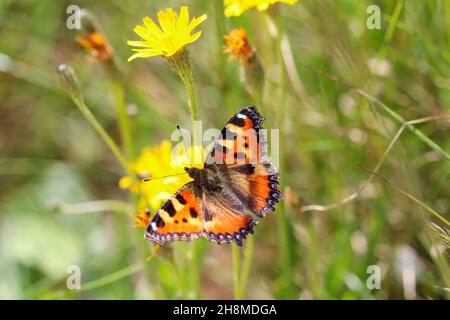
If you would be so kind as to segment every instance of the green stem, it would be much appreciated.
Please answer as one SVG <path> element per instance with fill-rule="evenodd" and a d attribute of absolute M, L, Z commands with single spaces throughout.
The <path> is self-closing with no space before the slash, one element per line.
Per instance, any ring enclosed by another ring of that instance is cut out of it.
<path fill-rule="evenodd" d="M 130 265 L 120 270 L 108 275 L 92 281 L 87 283 L 83 285 L 81 291 L 86 291 L 98 288 L 109 284 L 131 275 L 139 271 L 144 268 L 145 264 L 143 263 L 139 263 L 134 265 Z"/>
<path fill-rule="evenodd" d="M 198 120 L 197 104 L 195 91 L 192 74 L 191 70 L 188 70 L 185 75 L 181 77 L 183 81 L 186 91 L 188 98 L 188 103 L 191 114 L 192 121 L 194 121 Z"/>
<path fill-rule="evenodd" d="M 188 99 L 188 106 L 190 111 L 192 122 L 193 138 L 196 139 L 196 132 L 194 122 L 198 120 L 197 102 L 196 95 L 195 87 L 193 79 L 192 69 L 189 60 L 188 51 L 184 50 L 170 57 L 167 57 L 167 59 L 171 65 L 180 77 L 184 85 Z M 196 140 L 193 141 L 196 142 Z"/>
<path fill-rule="evenodd" d="M 131 127 L 130 118 L 127 111 L 127 106 L 125 94 L 126 91 L 122 73 L 120 71 L 116 62 L 113 58 L 104 62 L 103 66 L 110 79 L 110 87 L 114 97 L 116 105 L 117 111 L 117 117 L 121 139 L 122 144 L 124 153 L 127 160 L 131 160 L 134 155 L 134 147 Z"/>
<path fill-rule="evenodd" d="M 397 187 L 391 184 L 390 184 L 392 187 L 415 202 L 424 208 L 442 222 L 448 227 L 450 227 L 450 222 L 446 219 L 444 217 L 429 206 L 419 199 Z"/>
<path fill-rule="evenodd" d="M 235 107 L 236 103 L 234 101 L 235 97 L 231 89 L 231 83 L 229 80 L 229 73 L 227 67 L 227 60 L 223 52 L 223 37 L 226 33 L 226 18 L 224 14 L 224 0 L 214 0 L 214 18 L 217 43 L 216 51 L 218 64 L 215 72 L 218 74 L 216 87 L 222 94 L 222 102 L 225 107 L 223 110 L 224 113 L 231 113 L 235 112 Z"/>
<path fill-rule="evenodd" d="M 183 253 L 181 249 L 183 249 L 179 246 L 184 244 L 180 243 L 179 243 L 173 248 L 173 252 L 170 263 L 173 263 L 173 267 L 175 272 L 175 275 L 177 279 L 182 296 L 182 299 L 186 300 L 190 299 L 189 295 L 189 291 L 188 287 L 187 278 L 182 275 L 186 274 L 183 270 L 184 265 L 182 260 L 183 258 Z"/>
<path fill-rule="evenodd" d="M 94 115 L 89 110 L 81 96 L 71 95 L 74 102 L 88 121 L 95 129 L 116 157 L 121 165 L 126 174 L 133 179 L 133 181 L 137 182 L 137 178 L 131 171 L 128 166 L 127 162 L 125 158 L 116 144 L 111 137 L 103 128 L 96 119 Z M 123 217 L 118 217 L 117 227 L 119 228 L 118 234 L 126 234 L 120 231 L 126 228 L 125 215 L 121 216 Z M 118 239 L 119 245 L 125 239 Z M 138 183 L 139 192 L 143 193 Z"/>
<path fill-rule="evenodd" d="M 292 298 L 290 289 L 291 285 L 292 271 L 290 254 L 291 250 L 291 244 L 288 237 L 289 236 L 288 223 L 286 212 L 286 207 L 283 202 L 279 204 L 276 217 L 277 219 L 278 232 L 280 240 L 280 256 L 281 278 L 281 289 L 285 292 L 285 296 Z M 274 12 L 273 17 L 274 15 L 273 21 L 276 28 L 276 38 L 277 58 L 280 69 L 279 98 L 277 102 L 277 109 L 279 114 L 278 123 L 278 128 L 283 128 L 285 120 L 286 112 L 285 80 L 285 72 L 282 48 L 282 37 L 283 39 L 281 19 L 279 12 Z M 279 157 L 279 171 L 283 173 L 284 167 L 284 156 L 281 151 Z M 280 137 L 282 140 L 284 131 L 280 130 Z"/>
<path fill-rule="evenodd" d="M 450 227 L 450 222 L 440 214 L 433 209 L 422 201 L 414 196 L 391 183 L 385 178 L 377 175 L 377 174 L 370 171 L 371 173 L 380 178 L 387 184 L 392 187 L 396 190 L 404 195 L 421 206 L 426 210 L 429 212 L 442 222 L 448 227 Z"/>
<path fill-rule="evenodd" d="M 126 104 L 124 87 L 122 82 L 117 80 L 111 79 L 111 85 L 112 91 L 116 102 L 117 110 L 117 115 L 122 144 L 123 142 L 123 149 L 126 156 L 127 160 L 131 160 L 133 158 L 134 150 L 133 141 L 132 137 L 131 130 L 130 118 L 127 112 L 127 108 Z"/>
<path fill-rule="evenodd" d="M 86 105 L 83 98 L 79 96 L 71 95 L 73 101 L 79 109 L 80 111 L 86 119 L 94 128 L 115 156 L 119 162 L 125 172 L 131 177 L 133 176 L 129 170 L 128 165 L 125 158 L 119 148 L 108 133 L 104 129 L 97 120 Z"/>
<path fill-rule="evenodd" d="M 389 47 L 389 45 L 388 45 L 391 41 L 393 37 L 395 31 L 400 21 L 400 18 L 403 7 L 403 1 L 398 1 L 396 4 L 393 15 L 393 19 L 390 22 L 387 30 L 383 39 L 383 42 L 381 48 L 378 53 L 376 58 L 378 62 L 386 56 L 386 53 Z"/>
<path fill-rule="evenodd" d="M 137 263 L 139 264 L 130 265 L 124 268 L 100 278 L 91 281 L 81 285 L 81 289 L 75 291 L 72 293 L 80 293 L 99 288 L 110 284 L 122 279 L 130 276 L 143 269 L 145 265 L 144 263 Z M 54 293 L 47 293 L 40 297 L 40 299 L 66 299 L 72 292 L 61 290 Z"/>
<path fill-rule="evenodd" d="M 116 200 L 99 200 L 95 201 L 92 201 L 76 203 L 72 203 L 58 202 L 53 204 L 52 208 L 55 210 L 64 214 L 80 214 L 102 212 L 115 212 L 126 213 L 130 210 L 130 206 L 126 203 L 122 201 Z"/>
<path fill-rule="evenodd" d="M 137 184 L 140 194 L 143 194 L 137 178 L 135 174 L 131 172 L 125 157 L 118 146 L 111 137 L 100 124 L 87 106 L 85 102 L 79 86 L 78 80 L 72 68 L 69 66 L 62 64 L 57 67 L 57 71 L 61 83 L 75 104 L 86 119 L 94 128 L 112 152 L 116 157 L 126 174 Z M 108 72 L 113 80 L 118 80 L 118 72 L 113 65 L 109 64 L 107 67 Z M 124 99 L 120 100 L 124 102 Z"/>
<path fill-rule="evenodd" d="M 255 103 L 260 110 L 265 114 L 265 107 L 263 101 L 263 94 L 262 90 L 260 91 L 255 91 L 254 95 L 253 96 Z"/>
<path fill-rule="evenodd" d="M 185 87 L 188 100 L 188 104 L 190 111 L 192 127 L 192 143 L 191 145 L 195 147 L 197 144 L 201 144 L 201 141 L 199 135 L 198 129 L 196 123 L 198 120 L 197 102 L 196 95 L 195 87 L 193 79 L 192 71 L 189 64 L 189 68 L 185 68 L 180 74 L 182 80 Z M 196 148 L 193 149 L 193 154 L 190 155 L 190 159 L 194 162 L 190 165 L 198 164 L 199 160 L 196 152 Z"/>
<path fill-rule="evenodd" d="M 189 63 L 189 68 L 185 68 L 180 74 L 182 80 L 185 87 L 188 99 L 188 105 L 190 110 L 192 126 L 192 145 L 195 146 L 195 144 L 199 142 L 198 137 L 198 132 L 196 122 L 198 119 L 197 104 L 196 95 L 192 72 L 191 68 Z M 189 248 L 188 257 L 188 264 L 185 268 L 189 270 L 191 286 L 194 292 L 194 299 L 200 299 L 200 294 L 199 271 L 200 266 L 198 264 L 197 253 L 199 249 L 198 245 L 195 241 Z M 195 154 L 189 157 L 195 161 Z M 193 152 L 195 153 L 195 147 Z M 187 152 L 191 152 L 188 149 Z"/>
<path fill-rule="evenodd" d="M 188 51 L 184 50 L 172 56 L 166 58 L 181 79 L 185 88 L 188 100 L 188 106 L 190 111 L 192 126 L 192 145 L 194 146 L 198 143 L 200 143 L 196 123 L 198 117 L 196 93 L 191 65 L 189 60 Z M 186 270 L 185 274 L 189 274 L 189 280 L 191 288 L 194 293 L 194 299 L 200 299 L 200 281 L 199 272 L 200 268 L 198 261 L 199 244 L 195 242 L 188 247 L 188 251 L 186 257 Z M 196 158 L 194 153 L 194 162 Z M 185 151 L 190 152 L 190 149 Z"/>
<path fill-rule="evenodd" d="M 250 271 L 252 263 L 253 254 L 254 246 L 254 237 L 250 236 L 246 241 L 243 257 L 241 277 L 239 280 L 238 286 L 237 299 L 241 299 L 245 297 Z"/>
<path fill-rule="evenodd" d="M 200 277 L 201 267 L 199 263 L 200 259 L 201 252 L 200 251 L 200 246 L 199 242 L 196 242 L 192 245 L 190 245 L 190 252 L 188 252 L 192 255 L 189 257 L 189 265 L 187 266 L 187 270 L 191 271 L 191 267 L 192 265 L 194 269 L 195 267 L 195 272 L 191 272 L 191 285 L 193 289 L 194 293 L 194 298 L 197 299 L 201 299 Z"/>
<path fill-rule="evenodd" d="M 240 272 L 241 277 L 236 285 L 235 283 L 235 299 L 242 299 L 245 297 L 252 260 L 253 256 L 254 244 L 254 237 L 252 236 L 246 240 L 244 251 L 243 256 L 242 266 L 237 260 L 238 265 L 234 265 L 234 272 Z M 259 79 L 253 79 L 254 86 L 253 86 L 252 90 L 248 90 L 252 97 L 257 107 L 265 114 L 265 110 L 262 99 L 264 84 L 264 74 L 258 58 L 255 57 L 254 64 L 250 67 L 246 66 L 242 66 L 246 72 L 248 72 L 249 76 L 247 80 L 252 80 L 251 78 L 256 76 Z M 254 71 L 253 68 L 258 68 L 257 72 Z M 245 86 L 249 83 L 244 83 Z M 235 275 L 236 278 L 239 275 Z"/>
<path fill-rule="evenodd" d="M 240 264 L 241 266 L 240 259 L 240 249 L 236 244 L 232 243 L 231 246 L 233 265 L 233 285 L 234 299 L 238 300 L 243 298 L 240 296 L 239 283 L 240 283 L 239 279 L 240 275 Z"/>

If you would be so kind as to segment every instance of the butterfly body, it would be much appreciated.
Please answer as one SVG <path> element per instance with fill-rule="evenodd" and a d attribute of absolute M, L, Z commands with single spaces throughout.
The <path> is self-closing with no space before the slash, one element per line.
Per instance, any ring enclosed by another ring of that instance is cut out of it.
<path fill-rule="evenodd" d="M 200 194 L 204 192 L 220 192 L 222 188 L 223 182 L 226 175 L 226 172 L 222 170 L 218 171 L 219 167 L 208 167 L 210 168 L 199 169 L 194 167 L 192 168 L 185 168 L 185 170 L 188 174 L 194 181 L 194 185 L 198 193 Z"/>
<path fill-rule="evenodd" d="M 245 211 L 250 211 L 258 216 L 263 217 L 269 212 L 274 210 L 276 203 L 284 197 L 279 188 L 279 175 L 271 163 L 264 157 L 267 150 L 267 142 L 261 130 L 263 119 L 254 106 L 241 110 L 231 118 L 216 141 L 206 161 L 203 169 L 195 168 L 184 168 L 193 180 L 182 187 L 167 201 L 155 215 L 147 227 L 146 238 L 163 246 L 167 241 L 180 240 L 190 241 L 202 236 L 220 244 L 234 242 L 240 245 L 249 233 L 253 234 L 253 228 L 259 222 Z"/>

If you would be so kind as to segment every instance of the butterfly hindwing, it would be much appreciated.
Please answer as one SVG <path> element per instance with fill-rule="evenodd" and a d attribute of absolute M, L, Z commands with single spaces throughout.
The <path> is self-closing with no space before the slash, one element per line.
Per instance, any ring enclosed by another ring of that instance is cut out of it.
<path fill-rule="evenodd" d="M 203 223 L 200 199 L 195 195 L 193 182 L 189 182 L 179 189 L 170 199 L 166 201 L 154 216 L 147 227 L 146 238 L 162 245 L 169 241 L 178 240 L 184 240 L 189 241 L 197 238 L 202 234 L 203 228 Z"/>
<path fill-rule="evenodd" d="M 210 240 L 220 244 L 225 242 L 228 243 L 233 241 L 240 246 L 242 245 L 242 240 L 246 238 L 247 234 L 253 234 L 253 227 L 259 222 L 251 216 L 245 213 L 245 208 L 234 194 L 224 189 L 221 192 L 205 193 L 203 197 L 204 236 L 205 236 Z"/>
<path fill-rule="evenodd" d="M 246 207 L 249 210 L 261 217 L 263 217 L 269 212 L 274 211 L 276 203 L 285 197 L 280 191 L 279 178 L 279 174 L 271 163 L 267 160 L 266 160 L 256 164 L 256 165 L 249 164 L 238 166 L 233 166 L 229 168 L 229 176 L 231 181 L 231 185 L 234 192 Z"/>

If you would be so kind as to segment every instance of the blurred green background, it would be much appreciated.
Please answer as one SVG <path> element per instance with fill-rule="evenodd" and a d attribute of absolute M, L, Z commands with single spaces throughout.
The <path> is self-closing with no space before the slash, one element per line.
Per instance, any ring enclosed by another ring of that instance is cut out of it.
<path fill-rule="evenodd" d="M 369 1 L 329 0 L 300 0 L 295 6 L 279 5 L 276 11 L 261 13 L 253 9 L 236 18 L 224 18 L 222 1 L 61 1 L 1 0 L 0 5 L 0 299 L 53 299 L 171 299 L 183 297 L 177 255 L 189 252 L 189 244 L 166 245 L 153 261 L 144 262 L 152 248 L 143 238 L 143 230 L 134 228 L 128 215 L 134 213 L 128 193 L 117 186 L 124 173 L 113 156 L 58 83 L 54 68 L 62 62 L 71 65 L 78 76 L 88 106 L 108 132 L 119 142 L 114 100 L 102 65 L 84 53 L 74 41 L 77 32 L 66 28 L 66 7 L 76 4 L 93 12 L 110 43 L 127 83 L 126 95 L 132 122 L 136 157 L 142 148 L 169 138 L 176 124 L 189 127 L 190 121 L 184 89 L 177 76 L 161 57 L 126 63 L 130 50 L 125 41 L 138 39 L 132 30 L 145 15 L 154 18 L 158 10 L 188 4 L 192 16 L 208 13 L 208 19 L 198 28 L 203 31 L 201 39 L 189 46 L 198 93 L 200 117 L 206 127 L 221 127 L 240 108 L 254 103 L 240 81 L 238 62 L 227 63 L 222 35 L 241 25 L 246 29 L 265 70 L 267 90 L 263 112 L 268 128 L 276 128 L 282 109 L 286 115 L 281 127 L 280 150 L 282 156 L 281 181 L 289 196 L 281 207 L 287 228 L 280 230 L 276 213 L 265 218 L 256 228 L 254 254 L 246 296 L 251 299 L 444 299 L 450 296 L 448 229 L 419 204 L 376 177 L 354 201 L 324 212 L 302 210 L 306 205 L 335 203 L 358 190 L 371 174 L 360 167 L 373 168 L 400 127 L 385 111 L 351 89 L 301 66 L 297 62 L 319 69 L 370 93 L 407 120 L 449 114 L 450 104 L 450 0 Z M 449 219 L 450 197 L 450 162 L 409 131 L 404 131 L 378 173 Z M 207 299 L 233 298 L 233 265 L 229 245 L 219 246 L 202 238 L 198 266 L 201 297 Z M 265 17 L 276 14 L 291 45 L 293 62 L 286 60 L 285 78 L 280 80 L 276 46 Z M 421 130 L 448 153 L 450 149 L 449 122 L 442 119 L 418 125 Z M 81 267 L 82 291 L 66 289 L 67 267 L 77 265 Z M 366 28 L 367 6 L 375 3 L 381 8 L 381 30 Z M 369 289 L 366 284 L 370 264 L 381 268 L 381 289 Z M 270 90 L 282 86 L 285 102 L 270 94 Z"/>

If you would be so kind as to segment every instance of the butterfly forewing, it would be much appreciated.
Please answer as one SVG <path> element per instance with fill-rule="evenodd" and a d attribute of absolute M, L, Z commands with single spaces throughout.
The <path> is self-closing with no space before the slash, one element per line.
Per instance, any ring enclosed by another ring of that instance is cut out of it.
<path fill-rule="evenodd" d="M 225 126 L 216 140 L 205 162 L 205 166 L 216 164 L 234 165 L 251 164 L 255 164 L 263 158 L 267 156 L 267 143 L 265 134 L 262 125 L 264 118 L 258 112 L 255 107 L 249 107 L 241 110 L 231 118 Z"/>

